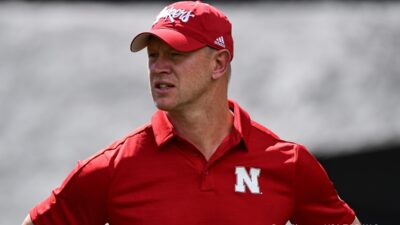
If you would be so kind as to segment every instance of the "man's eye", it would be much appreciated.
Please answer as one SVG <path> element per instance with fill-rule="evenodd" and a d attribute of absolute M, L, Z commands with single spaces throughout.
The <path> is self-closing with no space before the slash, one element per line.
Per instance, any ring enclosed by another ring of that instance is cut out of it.
<path fill-rule="evenodd" d="M 183 54 L 179 52 L 171 52 L 170 55 L 174 57 L 180 56 Z"/>

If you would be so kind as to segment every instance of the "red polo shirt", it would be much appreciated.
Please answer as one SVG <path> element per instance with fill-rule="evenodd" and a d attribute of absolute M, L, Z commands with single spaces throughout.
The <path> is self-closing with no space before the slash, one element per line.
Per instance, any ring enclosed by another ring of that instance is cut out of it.
<path fill-rule="evenodd" d="M 284 225 L 289 220 L 298 225 L 351 224 L 355 217 L 354 213 L 338 196 L 325 171 L 312 155 L 301 145 L 281 140 L 273 133 L 250 119 L 249 115 L 231 100 L 229 105 L 234 114 L 234 126 L 230 134 L 225 138 L 208 162 L 193 145 L 176 134 L 164 111 L 157 111 L 150 123 L 137 130 L 86 160 L 79 162 L 60 187 L 55 189 L 51 196 L 29 211 L 34 225 L 98 225 L 108 223 L 112 225 L 153 225 L 157 224 L 170 225 L 244 225 Z"/>

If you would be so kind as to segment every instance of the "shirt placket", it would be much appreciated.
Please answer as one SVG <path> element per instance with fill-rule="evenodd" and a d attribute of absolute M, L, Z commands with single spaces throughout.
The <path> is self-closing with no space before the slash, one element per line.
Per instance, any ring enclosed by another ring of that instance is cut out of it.
<path fill-rule="evenodd" d="M 226 137 L 210 159 L 207 161 L 205 158 L 197 148 L 189 142 L 177 136 L 174 142 L 175 146 L 177 147 L 181 155 L 184 156 L 192 168 L 196 170 L 200 177 L 200 191 L 208 192 L 214 190 L 214 174 L 212 169 L 214 164 L 220 162 L 225 154 L 232 149 L 235 145 L 239 144 L 241 138 L 239 133 L 236 131 L 230 134 Z"/>

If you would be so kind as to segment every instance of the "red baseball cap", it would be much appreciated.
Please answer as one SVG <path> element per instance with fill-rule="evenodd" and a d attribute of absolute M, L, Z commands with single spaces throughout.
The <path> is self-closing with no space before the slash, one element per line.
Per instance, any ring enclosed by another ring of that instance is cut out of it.
<path fill-rule="evenodd" d="M 130 47 L 132 52 L 136 52 L 141 50 L 146 47 L 151 36 L 156 36 L 173 48 L 179 51 L 186 52 L 193 51 L 201 48 L 207 46 L 217 49 L 227 49 L 230 53 L 232 61 L 233 55 L 233 49 L 232 26 L 228 18 L 218 9 L 208 4 L 197 1 L 184 1 L 180 2 L 177 2 L 165 7 L 158 15 L 150 30 L 151 31 L 143 32 L 134 37 Z"/>

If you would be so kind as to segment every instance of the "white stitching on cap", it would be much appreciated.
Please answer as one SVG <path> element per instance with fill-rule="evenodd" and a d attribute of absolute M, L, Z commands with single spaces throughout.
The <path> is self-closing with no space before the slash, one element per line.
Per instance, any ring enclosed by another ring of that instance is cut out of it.
<path fill-rule="evenodd" d="M 165 7 L 157 16 L 155 22 L 154 20 L 153 25 L 159 21 L 160 19 L 164 19 L 164 21 L 168 18 L 169 18 L 171 22 L 175 22 L 175 19 L 179 18 L 178 19 L 185 23 L 188 22 L 191 17 L 195 17 L 195 16 L 191 11 L 187 11 L 182 9 L 176 9 L 173 7 L 167 8 L 169 7 Z"/>
<path fill-rule="evenodd" d="M 214 44 L 221 46 L 221 47 L 225 48 L 225 45 L 223 36 L 221 36 L 217 38 L 214 42 Z"/>

